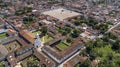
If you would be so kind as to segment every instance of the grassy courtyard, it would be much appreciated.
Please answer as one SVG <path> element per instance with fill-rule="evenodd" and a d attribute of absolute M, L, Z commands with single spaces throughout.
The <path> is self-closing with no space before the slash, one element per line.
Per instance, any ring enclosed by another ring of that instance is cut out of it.
<path fill-rule="evenodd" d="M 45 36 L 41 37 L 40 38 L 41 41 L 45 43 L 51 41 L 49 40 L 53 40 L 53 38 L 47 34 Z M 31 33 L 33 34 L 31 35 L 36 36 L 37 32 L 39 34 L 41 34 L 41 31 L 36 31 Z"/>
<path fill-rule="evenodd" d="M 46 35 L 41 38 L 40 37 L 41 41 L 43 41 L 45 43 L 51 41 L 49 40 L 53 40 L 53 38 L 46 34 Z"/>
<path fill-rule="evenodd" d="M 7 34 L 6 33 L 2 33 L 1 35 L 0 33 L 0 38 L 6 38 L 7 36 Z"/>
<path fill-rule="evenodd" d="M 33 56 L 31 56 L 28 58 L 21 62 L 21 66 L 24 67 L 37 67 L 38 63 L 39 65 L 40 60 L 38 60 L 38 58 L 32 55 Z"/>
<path fill-rule="evenodd" d="M 56 46 L 61 50 L 65 50 L 68 46 L 61 42 L 62 43 L 60 43 L 57 45 Z"/>
<path fill-rule="evenodd" d="M 32 32 L 33 37 L 34 36 L 38 33 L 39 34 L 41 34 L 41 31 L 36 31 Z"/>
<path fill-rule="evenodd" d="M 68 40 L 64 40 L 63 42 L 68 45 L 70 46 L 72 44 L 66 41 Z"/>
<path fill-rule="evenodd" d="M 11 42 L 7 44 L 5 44 L 5 46 L 9 52 L 11 52 L 19 48 L 20 48 L 20 44 L 16 41 L 12 41 L 14 42 Z"/>

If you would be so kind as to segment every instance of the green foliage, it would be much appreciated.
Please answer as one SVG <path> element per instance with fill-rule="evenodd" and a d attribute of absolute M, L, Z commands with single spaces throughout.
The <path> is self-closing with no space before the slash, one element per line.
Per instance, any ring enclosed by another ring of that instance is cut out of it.
<path fill-rule="evenodd" d="M 55 1 L 52 1 L 48 2 L 48 4 L 57 4 L 59 2 Z"/>
<path fill-rule="evenodd" d="M 58 44 L 57 47 L 62 50 L 65 50 L 68 46 L 65 44 L 61 42 L 61 43 Z"/>
<path fill-rule="evenodd" d="M 37 64 L 38 66 L 39 62 L 37 58 L 35 57 L 30 57 L 27 61 L 27 67 L 38 67 Z"/>
<path fill-rule="evenodd" d="M 75 38 L 79 36 L 81 32 L 79 29 L 74 29 L 72 33 L 71 34 L 72 38 Z"/>
<path fill-rule="evenodd" d="M 112 49 L 119 52 L 120 54 L 120 40 L 117 40 L 114 44 L 113 42 Z"/>
<path fill-rule="evenodd" d="M 31 24 L 35 22 L 36 21 L 33 16 L 27 16 L 29 17 L 24 17 L 23 20 L 24 24 L 30 25 Z"/>
<path fill-rule="evenodd" d="M 93 29 L 102 30 L 100 31 L 106 32 L 108 30 L 108 26 L 110 26 L 105 22 L 98 22 L 93 20 L 95 19 L 91 18 L 87 18 L 89 19 L 77 19 L 74 23 L 74 25 L 78 26 L 82 24 L 83 23 L 87 24 L 88 26 L 92 26 Z"/>
<path fill-rule="evenodd" d="M 0 62 L 0 67 L 5 67 L 4 63 L 2 62 Z"/>
<path fill-rule="evenodd" d="M 41 67 L 46 67 L 46 65 L 44 64 L 42 64 Z"/>
<path fill-rule="evenodd" d="M 29 12 L 32 12 L 33 8 L 29 7 L 25 7 L 25 8 L 17 10 L 15 13 L 15 15 L 19 15 L 17 16 L 25 14 Z"/>
<path fill-rule="evenodd" d="M 76 64 L 74 67 L 92 67 L 91 62 L 90 60 L 87 60 L 81 63 Z"/>
<path fill-rule="evenodd" d="M 69 43 L 71 43 L 73 39 L 72 38 L 68 38 L 66 41 Z"/>
<path fill-rule="evenodd" d="M 108 34 L 105 34 L 103 38 L 99 39 L 97 39 L 94 41 L 90 41 L 87 43 L 86 44 L 86 48 L 85 52 L 82 53 L 82 55 L 90 54 L 89 55 L 91 60 L 97 59 L 101 61 L 100 62 L 98 66 L 99 67 L 116 67 L 120 66 L 120 63 L 119 62 L 120 58 L 119 60 L 116 58 L 119 58 L 120 56 L 119 52 L 120 54 L 120 42 L 119 38 L 118 40 L 116 36 L 111 33 L 106 33 Z M 114 41 L 111 41 L 112 40 Z"/>
<path fill-rule="evenodd" d="M 44 25 L 41 29 L 42 34 L 44 34 L 44 36 L 47 32 L 47 27 L 45 26 Z"/>
<path fill-rule="evenodd" d="M 66 26 L 62 28 L 57 28 L 57 29 L 63 36 L 68 34 L 72 32 L 71 31 L 72 29 L 68 26 Z"/>
<path fill-rule="evenodd" d="M 0 38 L 6 38 L 7 36 L 7 34 L 6 33 L 2 33 L 1 35 L 0 33 Z"/>
<path fill-rule="evenodd" d="M 90 22 L 88 20 L 84 19 L 80 20 L 80 19 L 77 20 L 73 23 L 77 26 L 82 25 L 80 24 L 84 23 L 88 24 Z"/>
<path fill-rule="evenodd" d="M 83 63 L 81 63 L 80 67 L 93 67 L 91 65 L 91 61 L 89 60 L 84 61 Z"/>
<path fill-rule="evenodd" d="M 12 6 L 12 3 L 11 2 L 8 2 L 4 3 L 0 3 L 0 8 L 9 7 L 7 6 Z M 0 2 L 4 2 L 2 1 L 0 1 Z"/>

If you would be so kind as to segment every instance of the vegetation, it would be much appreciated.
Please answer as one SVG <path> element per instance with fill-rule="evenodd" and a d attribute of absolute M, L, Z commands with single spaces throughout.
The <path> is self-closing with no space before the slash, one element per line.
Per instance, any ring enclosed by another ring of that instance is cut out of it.
<path fill-rule="evenodd" d="M 35 19 L 31 16 L 27 16 L 29 17 L 24 17 L 23 20 L 24 24 L 30 24 L 34 23 Z"/>
<path fill-rule="evenodd" d="M 20 9 L 15 12 L 15 15 L 19 15 L 17 16 L 22 15 L 23 15 L 29 12 L 32 12 L 33 8 L 29 7 L 25 7 L 21 9 Z"/>
<path fill-rule="evenodd" d="M 0 1 L 0 8 L 3 8 L 8 6 L 12 6 L 12 3 L 10 2 L 4 2 L 3 4 L 3 1 Z"/>
<path fill-rule="evenodd" d="M 6 33 L 2 33 L 1 35 L 0 33 L 0 38 L 6 38 L 7 36 L 7 34 Z"/>
<path fill-rule="evenodd" d="M 58 44 L 57 47 L 62 50 L 66 49 L 67 48 L 67 44 L 66 46 L 65 44 L 61 42 L 61 43 Z"/>
<path fill-rule="evenodd" d="M 4 63 L 2 62 L 0 62 L 0 67 L 5 67 Z"/>
<path fill-rule="evenodd" d="M 45 35 L 47 32 L 47 27 L 45 26 L 44 25 L 41 29 L 42 34 Z"/>
<path fill-rule="evenodd" d="M 106 33 L 108 34 L 105 34 L 103 38 L 99 39 L 98 39 L 95 41 L 90 41 L 87 43 L 86 44 L 86 49 L 83 53 L 82 51 L 82 55 L 87 56 L 89 55 L 91 61 L 95 59 L 100 60 L 100 62 L 98 66 L 101 67 L 118 67 L 120 65 L 119 61 L 120 59 L 118 59 L 120 56 L 120 48 L 119 50 L 120 46 L 120 42 L 119 38 L 118 40 L 116 36 L 111 33 Z"/>
<path fill-rule="evenodd" d="M 38 64 L 39 64 L 39 60 L 35 57 L 34 56 L 30 57 L 27 61 L 27 67 L 39 67 Z"/>
<path fill-rule="evenodd" d="M 67 43 L 71 43 L 73 39 L 69 37 L 66 41 Z"/>
<path fill-rule="evenodd" d="M 50 41 L 54 39 L 51 37 L 47 34 L 45 35 L 41 38 L 42 41 L 44 37 L 44 41 L 42 42 L 46 42 L 45 43 Z"/>
<path fill-rule="evenodd" d="M 71 33 L 72 29 L 72 28 L 68 26 L 64 26 L 63 28 L 60 27 L 56 29 L 63 35 L 63 36 L 68 34 Z"/>
<path fill-rule="evenodd" d="M 80 63 L 80 62 L 73 67 L 93 67 L 91 65 L 91 61 L 90 60 L 86 60 L 86 61 Z"/>
<path fill-rule="evenodd" d="M 78 29 L 74 29 L 72 33 L 71 34 L 72 39 L 73 38 L 77 38 L 81 33 L 82 32 Z"/>
<path fill-rule="evenodd" d="M 90 19 L 77 19 L 74 23 L 74 25 L 78 26 L 84 23 L 88 25 L 88 26 L 92 26 L 93 29 L 101 30 L 102 32 L 106 32 L 108 30 L 109 24 L 108 24 L 105 22 L 98 22 L 93 20 L 95 19 L 91 18 L 88 18 Z"/>
<path fill-rule="evenodd" d="M 12 41 L 14 42 L 11 42 L 5 45 L 5 46 L 9 52 L 11 52 L 15 50 L 20 48 L 22 46 L 16 41 Z"/>
<path fill-rule="evenodd" d="M 46 65 L 44 64 L 42 64 L 41 67 L 46 67 Z"/>
<path fill-rule="evenodd" d="M 57 4 L 59 2 L 57 1 L 52 1 L 48 2 L 48 4 Z"/>

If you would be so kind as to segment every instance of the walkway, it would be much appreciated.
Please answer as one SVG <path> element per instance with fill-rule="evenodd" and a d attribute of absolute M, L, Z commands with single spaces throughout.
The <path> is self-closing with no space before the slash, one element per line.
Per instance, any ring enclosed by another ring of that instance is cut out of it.
<path fill-rule="evenodd" d="M 120 22 L 118 22 L 118 23 L 110 28 L 107 32 L 109 32 L 113 29 L 119 26 L 120 26 Z"/>

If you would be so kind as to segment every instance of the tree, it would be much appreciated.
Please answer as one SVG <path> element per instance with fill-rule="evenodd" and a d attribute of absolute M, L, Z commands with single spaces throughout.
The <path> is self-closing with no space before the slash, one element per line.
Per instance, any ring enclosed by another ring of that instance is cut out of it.
<path fill-rule="evenodd" d="M 80 21 L 76 21 L 73 23 L 77 26 L 81 25 L 81 22 Z"/>
<path fill-rule="evenodd" d="M 80 67 L 92 67 L 91 62 L 90 60 L 88 60 L 84 61 L 84 62 L 80 64 Z"/>
<path fill-rule="evenodd" d="M 94 46 L 99 47 L 103 47 L 104 45 L 104 44 L 103 40 L 98 38 L 99 39 L 96 39 L 95 43 L 94 41 Z"/>
<path fill-rule="evenodd" d="M 69 43 L 71 43 L 72 42 L 72 38 L 68 38 L 67 41 Z"/>
<path fill-rule="evenodd" d="M 70 33 L 71 32 L 71 28 L 69 27 L 65 27 L 65 31 L 68 33 Z"/>
<path fill-rule="evenodd" d="M 112 49 L 117 51 L 118 50 L 120 49 L 120 40 L 118 40 L 112 45 Z"/>
<path fill-rule="evenodd" d="M 72 34 L 71 34 L 73 38 L 75 38 L 79 36 L 81 32 L 79 29 L 74 29 Z"/>
<path fill-rule="evenodd" d="M 27 67 L 38 67 L 39 61 L 38 62 L 37 58 L 33 57 L 30 57 L 27 62 Z"/>
<path fill-rule="evenodd" d="M 94 49 L 92 49 L 89 54 L 91 58 L 89 59 L 93 60 L 97 58 L 95 57 L 98 57 L 98 55 Z"/>
<path fill-rule="evenodd" d="M 67 31 L 64 30 L 62 33 L 63 37 L 64 36 L 68 34 Z"/>
<path fill-rule="evenodd" d="M 47 32 L 47 27 L 45 26 L 44 25 L 41 29 L 42 34 L 44 34 L 44 36 Z"/>

